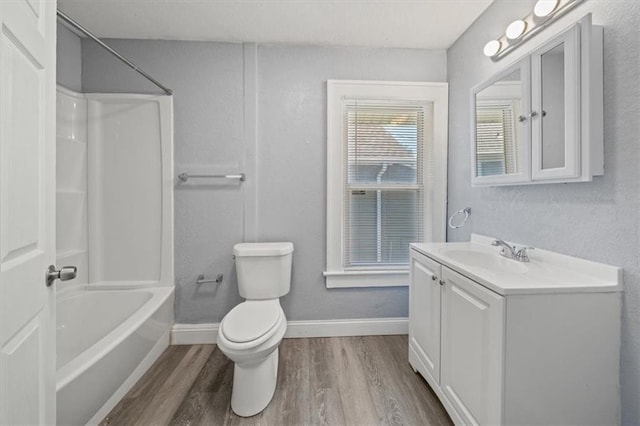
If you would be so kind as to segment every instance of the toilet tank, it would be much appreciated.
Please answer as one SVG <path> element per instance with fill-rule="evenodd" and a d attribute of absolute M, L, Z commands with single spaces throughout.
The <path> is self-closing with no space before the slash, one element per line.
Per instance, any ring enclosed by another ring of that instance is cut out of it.
<path fill-rule="evenodd" d="M 278 298 L 287 294 L 290 289 L 292 262 L 293 243 L 289 242 L 270 242 L 266 243 L 240 243 L 235 245 L 233 249 L 235 259 L 239 293 L 242 298 L 253 300 Z"/>

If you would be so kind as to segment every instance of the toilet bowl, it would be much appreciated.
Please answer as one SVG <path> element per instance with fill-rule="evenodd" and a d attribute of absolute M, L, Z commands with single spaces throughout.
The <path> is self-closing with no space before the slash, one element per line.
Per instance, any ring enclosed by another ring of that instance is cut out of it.
<path fill-rule="evenodd" d="M 249 417 L 259 413 L 266 407 L 272 398 L 276 388 L 278 365 L 278 347 L 284 336 L 287 326 L 286 318 L 277 298 L 272 300 L 246 301 L 238 305 L 227 314 L 220 325 L 217 342 L 220 350 L 230 359 L 234 362 L 234 370 L 232 396 L 231 403 L 232 409 L 238 416 Z"/>
<path fill-rule="evenodd" d="M 231 408 L 238 416 L 247 417 L 260 413 L 270 402 L 276 390 L 278 366 L 278 346 L 284 337 L 287 327 L 286 319 L 278 298 L 288 293 L 290 287 L 292 243 L 243 243 L 234 245 L 234 252 L 240 295 L 247 300 L 234 307 L 223 319 L 218 330 L 217 343 L 219 348 L 234 364 L 234 372 L 231 402 Z"/>

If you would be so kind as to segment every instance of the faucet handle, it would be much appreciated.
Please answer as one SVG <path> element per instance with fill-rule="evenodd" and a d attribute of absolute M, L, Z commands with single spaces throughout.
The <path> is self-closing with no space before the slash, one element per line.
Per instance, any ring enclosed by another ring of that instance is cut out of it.
<path fill-rule="evenodd" d="M 530 261 L 527 250 L 533 250 L 536 248 L 532 247 L 521 247 L 521 248 L 517 250 L 515 256 L 516 260 L 523 262 L 528 262 Z"/>

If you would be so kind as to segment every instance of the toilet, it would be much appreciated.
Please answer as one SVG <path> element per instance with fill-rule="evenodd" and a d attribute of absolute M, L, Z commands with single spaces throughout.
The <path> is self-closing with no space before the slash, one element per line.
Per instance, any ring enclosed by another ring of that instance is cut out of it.
<path fill-rule="evenodd" d="M 233 308 L 223 319 L 218 330 L 217 343 L 220 350 L 234 362 L 234 371 L 231 404 L 232 409 L 238 416 L 249 417 L 258 414 L 268 405 L 272 398 L 276 388 L 278 364 L 278 347 L 284 336 L 287 326 L 286 318 L 278 299 L 287 294 L 290 289 L 293 242 L 271 242 L 269 243 L 241 243 L 234 246 L 233 250 L 236 266 L 239 294 L 246 300 Z"/>

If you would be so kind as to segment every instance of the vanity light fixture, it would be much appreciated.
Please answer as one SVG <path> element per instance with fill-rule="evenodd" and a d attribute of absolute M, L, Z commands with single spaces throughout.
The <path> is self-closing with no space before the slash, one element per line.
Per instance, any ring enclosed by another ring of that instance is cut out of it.
<path fill-rule="evenodd" d="M 515 49 L 519 45 L 529 39 L 552 23 L 552 22 L 565 14 L 584 0 L 538 0 L 534 7 L 534 11 L 524 18 L 513 21 L 507 28 L 504 35 L 494 40 L 489 41 L 484 47 L 483 51 L 484 55 L 495 61 L 499 60 Z"/>
<path fill-rule="evenodd" d="M 558 5 L 559 1 L 557 0 L 538 0 L 534 8 L 534 15 L 538 17 L 546 17 L 554 11 Z"/>
<path fill-rule="evenodd" d="M 506 30 L 505 35 L 509 40 L 513 40 L 517 39 L 524 34 L 527 26 L 526 22 L 522 20 L 516 20 L 509 25 Z"/>
<path fill-rule="evenodd" d="M 500 50 L 501 46 L 501 42 L 497 40 L 491 40 L 484 46 L 484 50 L 483 51 L 485 55 L 486 56 L 491 57 L 498 53 Z"/>

